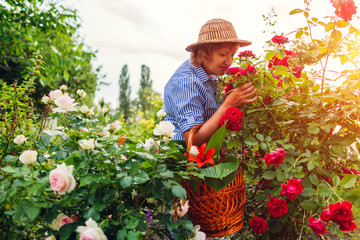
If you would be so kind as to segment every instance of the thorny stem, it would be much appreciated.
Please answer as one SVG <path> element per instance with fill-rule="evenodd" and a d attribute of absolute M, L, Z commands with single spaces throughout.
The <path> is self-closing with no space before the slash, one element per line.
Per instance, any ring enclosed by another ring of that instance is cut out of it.
<path fill-rule="evenodd" d="M 299 236 L 298 240 L 299 240 L 303 239 L 301 238 L 302 236 L 302 234 L 304 227 L 305 218 L 306 214 L 305 213 L 307 212 L 304 211 L 303 217 L 301 230 Z"/>

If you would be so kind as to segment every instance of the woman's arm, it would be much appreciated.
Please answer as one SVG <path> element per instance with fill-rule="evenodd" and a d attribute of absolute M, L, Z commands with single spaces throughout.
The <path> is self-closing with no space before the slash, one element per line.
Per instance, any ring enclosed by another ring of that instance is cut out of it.
<path fill-rule="evenodd" d="M 210 119 L 207 120 L 195 133 L 193 137 L 193 145 L 200 146 L 204 143 L 207 142 L 220 126 L 219 124 L 220 118 L 224 115 L 227 108 L 230 107 L 240 107 L 246 104 L 251 103 L 257 100 L 257 96 L 253 95 L 259 90 L 254 87 L 252 83 L 247 83 L 242 86 L 235 89 L 226 97 L 224 101 Z M 184 136 L 186 144 L 188 143 L 188 139 L 190 131 L 191 130 L 184 132 Z"/>

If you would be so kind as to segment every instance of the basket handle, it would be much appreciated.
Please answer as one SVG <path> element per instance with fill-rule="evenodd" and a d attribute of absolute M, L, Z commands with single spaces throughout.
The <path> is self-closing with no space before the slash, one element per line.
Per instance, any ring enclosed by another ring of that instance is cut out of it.
<path fill-rule="evenodd" d="M 196 131 L 200 128 L 201 128 L 202 124 L 195 126 L 194 127 L 190 129 L 190 133 L 189 133 L 187 145 L 188 149 L 189 152 L 193 144 L 193 138 Z"/>

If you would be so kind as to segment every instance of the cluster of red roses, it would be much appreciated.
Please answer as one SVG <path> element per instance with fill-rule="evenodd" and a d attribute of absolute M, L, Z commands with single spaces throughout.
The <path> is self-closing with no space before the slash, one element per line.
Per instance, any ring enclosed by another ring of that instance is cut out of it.
<path fill-rule="evenodd" d="M 292 66 L 289 63 L 290 60 L 294 57 L 298 55 L 298 52 L 294 52 L 289 50 L 284 49 L 284 51 L 286 54 L 286 56 L 284 58 L 280 59 L 275 56 L 270 60 L 268 64 L 268 68 L 272 68 L 279 65 L 287 67 L 287 68 L 292 67 L 292 71 L 294 75 L 296 78 L 300 78 L 301 76 L 302 70 L 305 68 L 301 66 L 295 66 L 297 65 Z M 288 38 L 284 36 L 275 35 L 271 40 L 275 43 L 281 45 L 286 43 L 289 42 Z"/>
<path fill-rule="evenodd" d="M 286 199 L 277 198 L 270 195 L 270 199 L 267 204 L 267 208 L 270 215 L 276 218 L 279 218 L 287 214 L 288 212 L 287 202 Z M 282 190 L 280 193 L 281 196 L 286 196 L 290 200 L 294 200 L 303 190 L 302 179 L 298 179 L 290 178 L 287 184 L 283 183 L 281 184 Z M 278 150 L 273 152 L 267 153 L 263 159 L 267 165 L 272 165 L 270 164 L 278 165 L 282 163 L 285 157 L 286 150 L 279 148 Z M 266 222 L 264 218 L 259 217 L 255 217 L 250 220 L 250 225 L 253 231 L 258 234 L 262 234 L 266 232 L 268 227 Z"/>
<path fill-rule="evenodd" d="M 219 122 L 220 126 L 223 126 L 227 120 L 226 126 L 226 130 L 227 129 L 231 131 L 240 131 L 242 127 L 243 112 L 239 109 L 235 107 L 230 107 L 226 109 L 225 114 L 221 117 Z"/>
<path fill-rule="evenodd" d="M 355 4 L 353 0 L 331 0 L 332 5 L 335 7 L 335 14 L 341 18 L 345 21 L 349 21 L 352 20 L 352 16 L 357 12 Z"/>
<path fill-rule="evenodd" d="M 251 80 L 255 75 L 257 71 L 255 67 L 251 65 L 248 65 L 247 68 L 235 67 L 229 67 L 226 72 L 227 74 L 232 75 L 224 89 L 224 90 L 226 94 L 237 86 L 239 82 L 243 82 L 240 80 L 245 79 L 247 82 L 250 78 Z"/>
<path fill-rule="evenodd" d="M 357 228 L 356 224 L 353 222 L 354 218 L 353 219 L 352 204 L 346 200 L 342 202 L 343 203 L 338 202 L 334 204 L 329 204 L 329 208 L 324 210 L 320 215 L 320 219 L 315 219 L 311 217 L 309 219 L 309 225 L 315 234 L 324 234 L 327 232 L 326 225 L 331 221 L 339 225 L 339 229 L 342 231 L 352 231 Z"/>

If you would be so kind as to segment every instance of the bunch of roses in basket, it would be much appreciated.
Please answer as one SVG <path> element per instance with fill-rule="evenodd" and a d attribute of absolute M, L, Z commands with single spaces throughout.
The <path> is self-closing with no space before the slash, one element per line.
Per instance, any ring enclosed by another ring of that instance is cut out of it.
<path fill-rule="evenodd" d="M 188 162 L 195 162 L 198 168 L 205 167 L 209 164 L 214 165 L 215 163 L 213 157 L 215 151 L 215 147 L 213 147 L 207 143 L 205 143 L 200 146 L 202 147 L 195 146 L 191 146 L 189 153 L 185 153 L 188 157 Z M 239 109 L 235 107 L 230 107 L 226 109 L 226 110 L 224 115 L 220 118 L 219 122 L 220 126 L 225 128 L 230 131 L 235 131 L 237 132 L 241 130 L 242 124 L 243 112 Z"/>
<path fill-rule="evenodd" d="M 243 112 L 239 109 L 235 107 L 229 107 L 219 121 L 220 128 L 215 132 L 207 143 L 203 143 L 200 147 L 196 146 L 190 146 L 189 151 L 184 154 L 188 157 L 188 159 L 190 170 L 195 162 L 198 171 L 205 177 L 205 182 L 216 191 L 225 187 L 234 179 L 229 176 L 238 169 L 239 163 L 238 159 L 230 154 L 225 155 L 221 149 L 226 135 L 230 132 L 237 132 L 241 130 L 243 120 Z M 216 178 L 219 181 L 211 181 Z M 206 180 L 210 178 L 210 182 Z"/>

